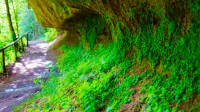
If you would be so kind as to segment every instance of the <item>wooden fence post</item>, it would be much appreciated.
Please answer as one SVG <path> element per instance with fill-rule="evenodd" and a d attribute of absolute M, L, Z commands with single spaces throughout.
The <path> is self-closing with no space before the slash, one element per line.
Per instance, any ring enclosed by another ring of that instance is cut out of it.
<path fill-rule="evenodd" d="M 5 62 L 5 58 L 4 49 L 2 51 L 2 60 L 3 72 L 5 75 L 6 71 Z"/>
<path fill-rule="evenodd" d="M 22 50 L 24 53 L 24 48 L 23 39 L 21 38 Z"/>
<path fill-rule="evenodd" d="M 17 61 L 17 49 L 16 46 L 17 48 L 16 44 L 13 44 L 14 46 L 15 58 Z"/>
<path fill-rule="evenodd" d="M 27 39 L 27 47 L 28 45 L 28 32 L 26 37 Z"/>

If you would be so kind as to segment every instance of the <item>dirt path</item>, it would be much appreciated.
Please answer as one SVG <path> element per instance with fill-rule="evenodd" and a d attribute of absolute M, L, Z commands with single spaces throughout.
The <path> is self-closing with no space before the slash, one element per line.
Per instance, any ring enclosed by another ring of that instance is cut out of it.
<path fill-rule="evenodd" d="M 20 57 L 16 63 L 12 64 L 7 67 L 8 74 L 11 74 L 7 77 L 3 78 L 0 79 L 0 112 L 11 112 L 12 105 L 16 105 L 20 103 L 28 98 L 34 93 L 40 89 L 39 87 L 40 86 L 33 83 L 33 79 L 36 78 L 43 78 L 45 79 L 49 77 L 50 73 L 48 72 L 50 68 L 54 65 L 52 61 L 48 58 L 47 52 L 49 48 L 50 44 L 51 43 L 46 43 L 43 41 L 30 41 L 29 43 L 29 47 L 27 48 L 25 53 Z"/>

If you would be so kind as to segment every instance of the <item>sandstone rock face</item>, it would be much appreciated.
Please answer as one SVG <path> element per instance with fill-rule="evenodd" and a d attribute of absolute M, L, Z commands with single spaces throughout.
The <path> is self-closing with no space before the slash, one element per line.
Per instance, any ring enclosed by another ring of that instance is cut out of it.
<path fill-rule="evenodd" d="M 90 17 L 100 16 L 106 18 L 106 20 L 110 22 L 115 26 L 116 22 L 120 22 L 124 27 L 127 26 L 132 30 L 138 30 L 140 25 L 144 23 L 149 24 L 153 23 L 156 26 L 161 18 L 162 20 L 162 15 L 169 17 L 180 23 L 180 27 L 188 27 L 191 20 L 191 16 L 189 8 L 189 4 L 190 0 L 184 1 L 186 0 L 169 0 L 165 1 L 155 0 L 102 0 L 47 0 L 27 0 L 29 4 L 33 9 L 37 18 L 38 22 L 44 26 L 49 27 L 60 29 L 67 29 L 69 30 L 77 28 L 77 24 L 82 24 L 86 17 Z M 187 29 L 189 28 L 184 28 Z"/>
<path fill-rule="evenodd" d="M 70 12 L 68 7 L 62 4 L 61 2 L 53 0 L 27 0 L 29 4 L 33 9 L 35 13 L 37 19 L 40 24 L 46 27 L 48 27 L 59 28 L 62 24 L 65 19 L 70 16 L 71 16 Z"/>

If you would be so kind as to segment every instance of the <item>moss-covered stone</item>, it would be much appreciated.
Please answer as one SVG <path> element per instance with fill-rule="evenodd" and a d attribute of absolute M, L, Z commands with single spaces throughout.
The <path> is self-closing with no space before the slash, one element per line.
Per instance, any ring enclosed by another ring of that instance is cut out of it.
<path fill-rule="evenodd" d="M 155 27 L 163 17 L 168 17 L 176 21 L 178 26 L 182 28 L 181 33 L 183 34 L 188 32 L 189 28 L 192 18 L 190 12 L 190 5 L 189 7 L 190 0 L 184 1 L 186 0 L 168 0 L 166 1 L 154 0 L 100 0 L 46 0 L 27 0 L 29 4 L 34 10 L 36 17 L 40 24 L 47 27 L 53 27 L 59 29 L 65 29 L 69 30 L 73 29 L 77 29 L 77 24 L 83 23 L 84 17 L 90 15 L 90 16 L 99 15 L 103 17 L 108 21 L 115 23 L 114 28 L 117 22 L 121 22 L 123 27 L 129 27 L 132 31 L 139 32 L 141 24 L 154 24 Z"/>

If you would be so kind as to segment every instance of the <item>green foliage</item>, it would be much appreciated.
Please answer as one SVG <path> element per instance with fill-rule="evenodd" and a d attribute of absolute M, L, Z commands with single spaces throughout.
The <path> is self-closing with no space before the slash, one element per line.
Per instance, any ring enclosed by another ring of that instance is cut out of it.
<path fill-rule="evenodd" d="M 189 4 L 190 8 L 190 9 L 192 13 L 193 14 L 197 13 L 200 9 L 199 3 L 200 1 L 198 0 L 196 0 L 194 1 Z"/>
<path fill-rule="evenodd" d="M 93 18 L 89 17 L 85 17 L 85 19 L 84 24 L 88 26 L 84 27 L 81 27 L 79 31 L 82 34 L 83 38 L 82 43 L 85 44 L 84 47 L 92 49 L 94 46 L 95 45 L 97 36 L 100 32 L 101 31 L 102 31 L 104 27 L 103 23 L 102 25 L 103 19 L 100 17 L 95 18 L 91 17 Z"/>
<path fill-rule="evenodd" d="M 20 14 L 21 18 L 19 26 L 21 36 L 22 35 L 27 32 L 30 31 L 32 31 L 28 34 L 33 38 L 29 38 L 29 40 L 34 40 L 42 38 L 46 37 L 45 36 L 46 28 L 42 27 L 36 20 L 33 12 L 31 9 L 24 8 L 22 11 L 21 16 Z"/>
<path fill-rule="evenodd" d="M 50 28 L 48 29 L 47 30 L 44 35 L 45 35 L 45 40 L 48 42 L 55 40 L 54 39 L 57 35 L 57 31 L 56 30 L 51 28 L 50 30 Z"/>

